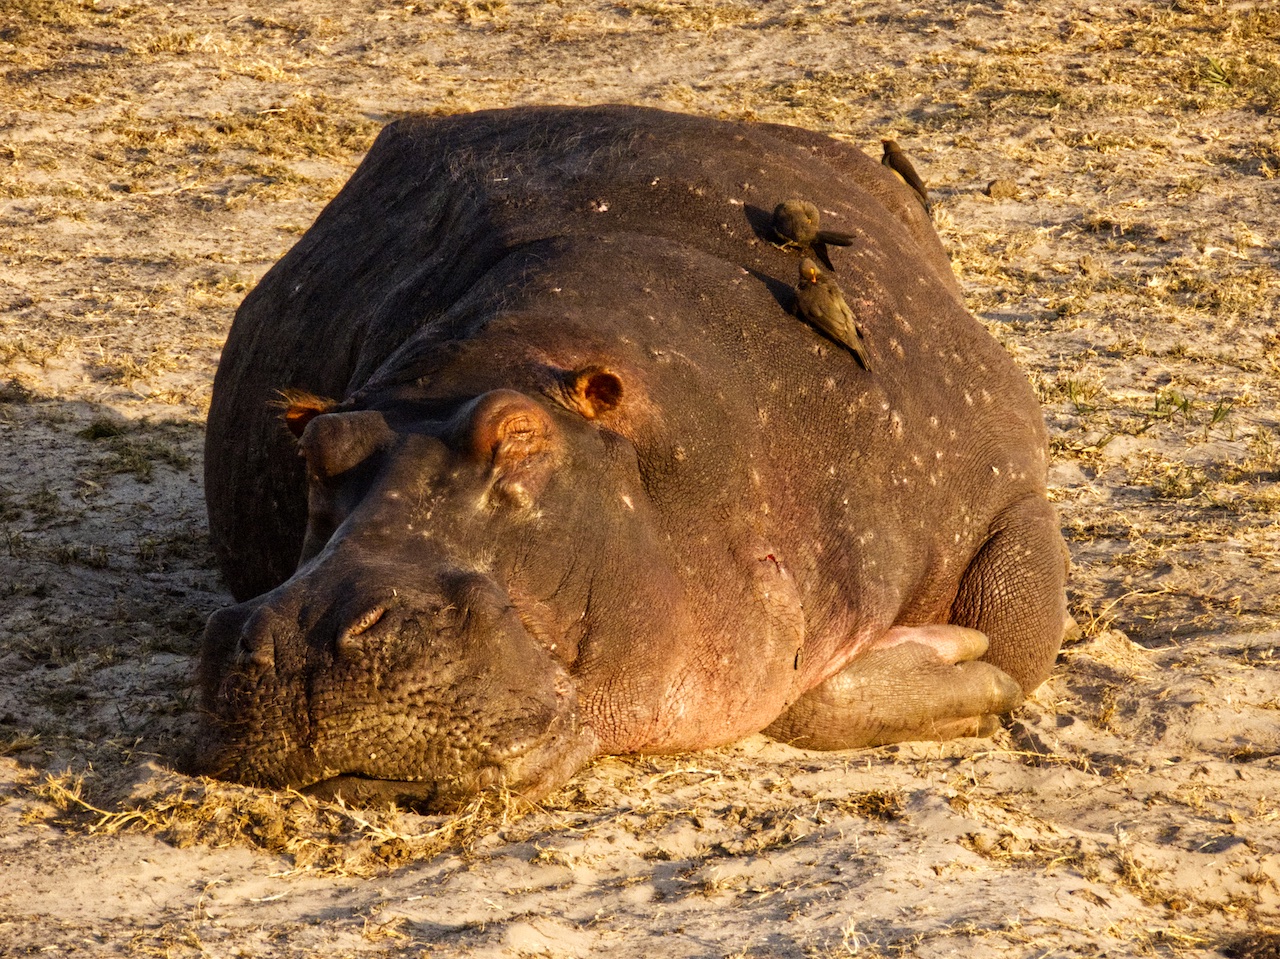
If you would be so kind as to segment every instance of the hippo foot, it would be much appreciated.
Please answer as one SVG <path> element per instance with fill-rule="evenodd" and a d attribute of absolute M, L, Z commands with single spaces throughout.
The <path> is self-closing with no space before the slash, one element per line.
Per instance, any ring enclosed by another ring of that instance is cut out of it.
<path fill-rule="evenodd" d="M 911 740 L 941 740 L 971 736 L 990 736 L 998 727 L 998 716 L 1015 708 L 1023 699 L 1023 689 L 1008 675 L 989 663 L 977 661 L 987 650 L 987 638 L 979 631 L 956 626 L 895 627 L 872 649 L 858 656 L 845 668 L 802 697 L 764 732 L 771 737 L 804 748 L 828 750 L 864 747 Z"/>

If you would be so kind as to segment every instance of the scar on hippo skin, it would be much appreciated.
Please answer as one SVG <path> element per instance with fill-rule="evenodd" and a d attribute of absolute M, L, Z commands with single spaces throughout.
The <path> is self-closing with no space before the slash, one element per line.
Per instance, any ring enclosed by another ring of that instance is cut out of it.
<path fill-rule="evenodd" d="M 870 372 L 870 365 L 862 335 L 854 319 L 853 314 L 835 280 L 823 274 L 813 260 L 806 258 L 801 261 L 799 268 L 800 277 L 795 291 L 797 312 L 802 319 L 824 332 L 849 350 L 864 370 Z"/>
<path fill-rule="evenodd" d="M 802 666 L 804 641 L 806 636 L 803 602 L 795 583 L 789 572 L 772 553 L 768 553 L 755 567 L 752 572 L 758 599 L 769 626 L 770 640 L 794 651 L 792 657 L 792 670 L 798 673 Z"/>
<path fill-rule="evenodd" d="M 852 245 L 856 239 L 853 235 L 820 229 L 820 213 L 818 207 L 810 201 L 799 199 L 790 199 L 779 204 L 774 209 L 771 224 L 773 232 L 786 249 L 796 249 L 805 254 L 813 253 L 830 271 L 835 272 L 827 249 L 827 245 L 844 246 Z"/>

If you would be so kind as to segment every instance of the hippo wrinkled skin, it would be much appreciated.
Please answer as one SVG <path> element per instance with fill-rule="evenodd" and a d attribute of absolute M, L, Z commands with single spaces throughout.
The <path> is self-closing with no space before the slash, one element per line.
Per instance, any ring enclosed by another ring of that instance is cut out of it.
<path fill-rule="evenodd" d="M 850 146 L 795 127 L 710 120 L 633 107 L 515 109 L 399 120 L 385 129 L 347 185 L 239 308 L 217 373 L 207 434 L 206 489 L 213 543 L 237 605 L 212 616 L 203 642 L 197 770 L 250 784 L 441 810 L 494 785 L 536 798 L 561 784 L 593 755 L 709 748 L 760 731 L 807 748 L 837 748 L 988 733 L 1050 670 L 1065 630 L 1065 550 L 1045 490 L 1048 439 L 1033 391 L 1002 349 L 965 310 L 946 255 L 916 195 L 887 169 Z M 768 211 L 789 196 L 814 200 L 826 224 L 857 239 L 833 255 L 840 285 L 864 335 L 871 369 L 791 313 L 797 254 L 772 243 Z"/>

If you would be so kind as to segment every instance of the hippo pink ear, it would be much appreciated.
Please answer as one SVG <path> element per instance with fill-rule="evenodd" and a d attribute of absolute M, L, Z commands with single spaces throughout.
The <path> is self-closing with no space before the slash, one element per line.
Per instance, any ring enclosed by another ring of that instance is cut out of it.
<path fill-rule="evenodd" d="M 497 389 L 478 398 L 465 416 L 465 444 L 479 462 L 490 464 L 494 493 L 522 505 L 528 505 L 546 478 L 549 463 L 547 454 L 553 447 L 557 431 L 548 411 L 524 394 L 509 389 Z"/>
<path fill-rule="evenodd" d="M 295 438 L 301 438 L 307 426 L 315 417 L 330 412 L 339 405 L 333 400 L 316 396 L 301 390 L 286 389 L 280 392 L 280 398 L 276 403 L 282 410 L 282 419 Z"/>
<path fill-rule="evenodd" d="M 622 402 L 623 388 L 621 377 L 604 367 L 592 366 L 566 374 L 564 383 L 565 404 L 588 419 L 594 419 L 615 409 Z"/>

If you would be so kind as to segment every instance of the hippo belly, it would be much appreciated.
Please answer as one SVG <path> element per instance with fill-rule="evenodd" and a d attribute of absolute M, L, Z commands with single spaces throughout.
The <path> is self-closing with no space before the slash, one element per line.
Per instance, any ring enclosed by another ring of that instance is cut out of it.
<path fill-rule="evenodd" d="M 1047 438 L 1034 393 L 1006 354 L 963 307 L 948 260 L 914 191 L 855 148 L 798 128 L 717 121 L 633 107 L 510 109 L 446 118 L 410 117 L 387 126 L 347 185 L 238 309 L 215 381 L 206 445 L 206 492 L 213 543 L 236 604 L 209 619 L 199 665 L 204 715 L 196 750 L 199 771 L 257 785 L 442 809 L 491 786 L 544 795 L 596 754 L 701 749 L 759 731 L 814 749 L 985 734 L 1048 674 L 1064 633 L 1065 550 L 1045 490 Z M 775 241 L 768 210 L 794 196 L 811 202 L 849 245 L 828 250 L 845 324 L 855 323 L 860 354 L 794 313 L 792 288 L 803 251 Z"/>

